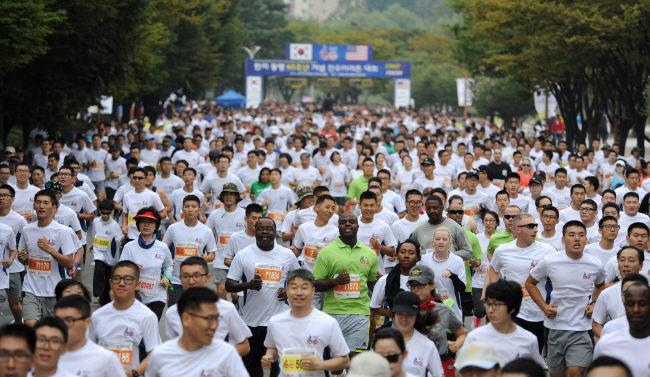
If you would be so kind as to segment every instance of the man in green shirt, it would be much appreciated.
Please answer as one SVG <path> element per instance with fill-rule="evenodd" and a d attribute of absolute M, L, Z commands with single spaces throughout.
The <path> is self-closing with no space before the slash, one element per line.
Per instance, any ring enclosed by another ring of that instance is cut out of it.
<path fill-rule="evenodd" d="M 362 163 L 362 169 L 363 175 L 354 179 L 350 183 L 347 196 L 349 205 L 356 205 L 360 196 L 362 192 L 368 191 L 368 180 L 373 177 L 375 165 L 373 160 L 367 156 Z"/>
<path fill-rule="evenodd" d="M 375 252 L 357 239 L 358 223 L 357 217 L 353 213 L 347 212 L 340 215 L 339 220 L 339 237 L 319 251 L 313 271 L 316 282 L 316 291 L 325 292 L 323 311 L 336 319 L 340 326 L 347 344 L 353 354 L 356 350 L 362 351 L 367 349 L 370 308 L 370 298 L 369 293 L 377 279 L 378 263 L 378 258 Z"/>
<path fill-rule="evenodd" d="M 503 219 L 505 228 L 505 230 L 494 233 L 490 238 L 489 245 L 488 243 L 487 251 L 490 256 L 493 254 L 497 247 L 501 245 L 514 240 L 514 237 L 512 232 L 513 224 L 513 218 L 517 215 L 521 214 L 521 209 L 514 205 L 509 205 L 506 209 Z"/>

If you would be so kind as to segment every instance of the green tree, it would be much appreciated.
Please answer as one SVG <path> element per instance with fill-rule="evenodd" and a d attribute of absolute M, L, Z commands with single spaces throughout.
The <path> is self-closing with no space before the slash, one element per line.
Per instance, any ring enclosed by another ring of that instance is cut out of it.
<path fill-rule="evenodd" d="M 474 87 L 474 105 L 481 115 L 493 115 L 497 113 L 504 119 L 506 125 L 508 126 L 520 118 L 533 113 L 534 109 L 532 90 L 512 78 L 497 79 L 478 77 Z"/>

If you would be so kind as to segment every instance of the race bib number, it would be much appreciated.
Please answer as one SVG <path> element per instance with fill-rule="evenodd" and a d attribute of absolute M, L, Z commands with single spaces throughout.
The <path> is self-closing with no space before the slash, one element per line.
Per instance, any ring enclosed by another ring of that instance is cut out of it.
<path fill-rule="evenodd" d="M 136 215 L 128 213 L 128 224 L 131 226 L 135 226 L 136 224 L 135 216 Z"/>
<path fill-rule="evenodd" d="M 442 301 L 447 300 L 449 297 L 449 292 L 445 289 L 436 289 L 438 294 L 440 297 Z"/>
<path fill-rule="evenodd" d="M 224 249 L 227 245 L 230 239 L 231 235 L 231 233 L 220 233 L 218 237 L 218 243 L 220 248 Z"/>
<path fill-rule="evenodd" d="M 266 263 L 256 263 L 255 266 L 255 275 L 259 275 L 263 282 L 263 286 L 267 288 L 278 288 L 280 287 L 282 272 L 282 266 L 274 264 Z"/>
<path fill-rule="evenodd" d="M 305 259 L 309 262 L 314 263 L 316 260 L 317 255 L 320 249 L 316 246 L 310 245 L 305 245 L 303 250 Z"/>
<path fill-rule="evenodd" d="M 336 285 L 334 288 L 334 297 L 339 298 L 360 298 L 360 274 L 349 274 L 350 279 L 349 283 L 341 285 Z"/>
<path fill-rule="evenodd" d="M 52 257 L 45 255 L 40 255 L 38 256 L 30 257 L 28 267 L 29 272 L 36 277 L 46 277 L 50 275 L 52 268 Z"/>
<path fill-rule="evenodd" d="M 282 375 L 286 377 L 313 377 L 322 375 L 322 372 L 314 371 L 305 371 L 302 365 L 302 359 L 306 357 L 316 357 L 316 353 L 314 350 L 298 349 L 288 349 L 283 352 L 281 359 L 281 365 Z"/>
<path fill-rule="evenodd" d="M 155 293 L 159 283 L 159 279 L 157 277 L 145 276 L 141 276 L 138 282 L 138 288 L 143 295 L 148 296 L 153 296 Z"/>
<path fill-rule="evenodd" d="M 275 221 L 276 223 L 281 224 L 282 224 L 283 220 L 284 220 L 285 214 L 283 211 L 275 210 L 269 210 L 267 214 L 267 216 Z"/>
<path fill-rule="evenodd" d="M 109 248 L 110 244 L 110 240 L 106 238 L 99 236 L 95 236 L 93 240 L 93 244 L 94 248 L 101 250 L 105 250 Z"/>
<path fill-rule="evenodd" d="M 195 256 L 199 256 L 199 252 L 198 247 L 195 243 L 180 243 L 175 245 L 175 259 L 179 261 L 183 261 L 189 257 Z"/>
<path fill-rule="evenodd" d="M 464 210 L 465 215 L 469 216 L 473 216 L 475 213 L 474 208 L 468 208 Z"/>
<path fill-rule="evenodd" d="M 115 353 L 118 357 L 120 363 L 124 366 L 132 367 L 133 361 L 133 346 L 131 343 L 123 342 L 108 342 L 102 344 L 103 347 Z"/>

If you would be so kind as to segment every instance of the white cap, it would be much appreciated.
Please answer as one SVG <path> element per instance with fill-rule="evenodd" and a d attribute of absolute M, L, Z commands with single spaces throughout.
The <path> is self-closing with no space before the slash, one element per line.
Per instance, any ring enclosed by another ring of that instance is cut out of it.
<path fill-rule="evenodd" d="M 350 367 L 346 376 L 349 377 L 390 377 L 390 369 L 388 361 L 383 357 L 377 353 L 372 351 L 367 351 L 355 356 L 350 363 Z"/>
<path fill-rule="evenodd" d="M 476 342 L 460 349 L 457 355 L 454 366 L 457 371 L 461 371 L 464 367 L 475 367 L 487 370 L 494 368 L 495 366 L 499 364 L 499 359 L 495 350 L 487 344 L 479 342 Z"/>

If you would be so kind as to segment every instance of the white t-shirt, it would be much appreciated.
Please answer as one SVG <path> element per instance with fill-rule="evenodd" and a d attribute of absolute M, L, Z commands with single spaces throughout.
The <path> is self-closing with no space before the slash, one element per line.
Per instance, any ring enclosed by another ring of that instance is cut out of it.
<path fill-rule="evenodd" d="M 387 274 L 381 276 L 377 281 L 373 289 L 371 299 L 370 308 L 382 308 L 385 303 L 385 295 L 386 281 L 388 276 Z M 400 288 L 405 291 L 409 291 L 407 284 L 410 276 L 405 276 L 400 274 Z"/>
<path fill-rule="evenodd" d="M 242 182 L 235 174 L 228 172 L 225 177 L 220 177 L 217 173 L 209 175 L 208 177 L 205 177 L 200 186 L 200 190 L 207 194 L 209 193 L 212 194 L 211 202 L 211 206 L 214 210 L 223 206 L 223 205 L 218 199 L 223 188 L 223 185 L 227 183 L 231 183 L 235 184 L 239 192 L 240 193 L 244 192 L 245 188 Z"/>
<path fill-rule="evenodd" d="M 287 213 L 287 219 L 293 212 L 293 221 L 289 224 L 291 224 L 297 228 L 304 223 L 315 220 L 317 215 L 313 206 L 295 211 Z M 338 215 L 334 214 L 330 219 L 329 223 L 335 226 L 338 226 Z M 285 222 L 283 222 L 282 232 L 286 231 L 285 230 Z"/>
<path fill-rule="evenodd" d="M 139 344 L 143 341 L 146 351 L 150 352 L 161 343 L 157 316 L 145 305 L 136 299 L 132 306 L 125 310 L 117 310 L 111 302 L 92 313 L 92 324 L 89 331 L 89 339 L 103 347 L 118 354 L 118 359 L 123 367 L 132 369 L 140 364 L 138 349 Z"/>
<path fill-rule="evenodd" d="M 489 237 L 483 232 L 476 235 L 481 249 L 482 254 L 481 263 L 479 267 L 474 270 L 472 277 L 472 288 L 483 288 L 485 280 L 488 270 L 490 266 L 490 262 L 487 256 L 487 248 L 489 244 Z"/>
<path fill-rule="evenodd" d="M 118 251 L 120 247 L 122 236 L 123 236 L 119 225 L 115 220 L 111 219 L 107 222 L 103 222 L 100 216 L 94 219 L 90 234 L 92 243 L 94 260 L 99 260 L 111 266 L 112 266 L 118 261 Z"/>
<path fill-rule="evenodd" d="M 54 289 L 56 285 L 64 276 L 61 272 L 62 267 L 58 263 L 54 257 L 39 248 L 36 244 L 40 238 L 47 238 L 49 244 L 55 249 L 65 256 L 73 254 L 77 249 L 75 242 L 77 236 L 71 229 L 52 220 L 50 224 L 44 227 L 39 227 L 37 222 L 26 225 L 22 230 L 18 250 L 27 250 L 29 255 L 29 262 L 27 266 L 27 273 L 24 278 L 23 291 L 31 293 L 38 297 L 55 297 Z"/>
<path fill-rule="evenodd" d="M 347 197 L 347 192 L 346 181 L 350 180 L 350 176 L 348 168 L 342 162 L 338 165 L 333 164 L 328 167 L 326 172 L 323 174 L 323 178 L 326 182 L 330 190 L 331 195 L 335 197 Z"/>
<path fill-rule="evenodd" d="M 179 160 L 183 160 L 187 161 L 190 167 L 195 167 L 199 165 L 204 160 L 197 151 L 193 150 L 188 152 L 184 150 L 179 150 L 175 152 L 171 158 L 173 164 L 176 164 Z"/>
<path fill-rule="evenodd" d="M 220 340 L 213 340 L 211 344 L 203 347 L 196 351 L 190 352 L 180 347 L 178 337 L 163 343 L 152 352 L 145 374 L 146 377 L 210 376 L 239 377 L 248 375 L 241 358 L 233 346 Z"/>
<path fill-rule="evenodd" d="M 570 187 L 565 187 L 562 189 L 558 189 L 555 185 L 551 185 L 553 186 L 548 187 L 543 190 L 542 194 L 550 197 L 552 201 L 553 206 L 559 209 L 565 208 L 569 206 L 571 201 L 570 192 Z"/>
<path fill-rule="evenodd" d="M 591 320 L 585 316 L 584 312 L 591 299 L 594 286 L 604 282 L 604 270 L 599 260 L 589 255 L 584 255 L 578 259 L 572 259 L 564 252 L 557 252 L 545 256 L 530 272 L 530 276 L 542 283 L 548 278 L 554 287 L 551 293 L 550 304 L 557 305 L 557 315 L 554 319 L 544 318 L 545 327 L 556 330 L 581 331 L 591 330 Z"/>
<path fill-rule="evenodd" d="M 252 281 L 255 275 L 259 275 L 263 281 L 263 286 L 259 291 L 251 290 L 246 291 L 246 301 L 241 311 L 244 322 L 250 327 L 266 326 L 270 317 L 288 309 L 288 305 L 278 300 L 277 295 L 278 290 L 283 287 L 288 272 L 295 269 L 300 268 L 298 261 L 292 251 L 276 243 L 271 251 L 262 251 L 257 245 L 253 243 L 235 255 L 226 278 L 237 281 Z"/>
<path fill-rule="evenodd" d="M 312 271 L 315 263 L 317 254 L 315 256 L 313 252 L 318 251 L 338 237 L 339 233 L 338 227 L 333 226 L 329 223 L 322 227 L 316 226 L 314 222 L 312 221 L 300 225 L 293 240 L 293 245 L 297 248 L 303 250 L 298 259 L 303 262 L 303 266 L 311 271 Z"/>
<path fill-rule="evenodd" d="M 170 200 L 172 203 L 173 210 L 173 214 L 174 218 L 178 221 L 182 219 L 183 201 L 185 197 L 189 195 L 193 195 L 197 196 L 200 202 L 200 208 L 203 208 L 203 204 L 205 203 L 204 195 L 199 189 L 195 188 L 190 192 L 185 191 L 183 187 L 172 192 L 170 196 Z"/>
<path fill-rule="evenodd" d="M 282 185 L 276 189 L 272 187 L 269 187 L 263 190 L 256 198 L 256 202 L 264 206 L 264 201 L 269 201 L 268 207 L 268 216 L 276 222 L 276 227 L 279 231 L 288 209 L 298 200 L 296 194 L 288 187 Z"/>
<path fill-rule="evenodd" d="M 18 237 L 22 232 L 23 227 L 27 225 L 25 218 L 13 210 L 10 210 L 6 216 L 0 216 L 0 223 L 10 226 L 16 236 L 17 241 Z M 25 269 L 24 265 L 16 257 L 13 262 L 11 266 L 7 270 L 8 273 L 15 273 L 24 271 Z"/>
<path fill-rule="evenodd" d="M 575 210 L 570 206 L 559 211 L 560 216 L 559 217 L 560 221 L 561 221 L 565 223 L 573 220 L 580 221 L 580 215 L 579 211 Z"/>
<path fill-rule="evenodd" d="M 595 242 L 589 244 L 585 246 L 584 251 L 585 254 L 590 255 L 596 258 L 600 261 L 603 266 L 606 266 L 607 262 L 612 258 L 616 258 L 616 254 L 618 250 L 615 246 L 610 249 L 604 249 L 600 246 L 599 242 Z"/>
<path fill-rule="evenodd" d="M 79 214 L 82 213 L 93 213 L 97 210 L 92 198 L 88 196 L 85 192 L 74 186 L 68 193 L 62 193 L 59 203 L 67 206 L 75 212 Z M 86 234 L 87 228 L 86 221 L 80 221 L 82 230 L 82 236 L 81 240 L 84 245 L 86 242 Z"/>
<path fill-rule="evenodd" d="M 647 192 L 641 188 L 635 188 L 634 190 L 630 190 L 627 186 L 628 185 L 624 185 L 619 187 L 614 190 L 616 194 L 616 202 L 619 206 L 623 203 L 625 194 L 629 192 L 633 192 L 637 193 L 639 197 L 639 201 L 642 201 L 645 196 Z"/>
<path fill-rule="evenodd" d="M 75 377 L 75 375 L 70 373 L 67 371 L 59 367 L 58 367 L 56 373 L 50 376 L 51 377 Z M 29 371 L 27 375 L 27 377 L 34 377 L 33 371 Z"/>
<path fill-rule="evenodd" d="M 8 259 L 11 251 L 17 251 L 16 242 L 16 236 L 13 230 L 10 226 L 0 223 L 0 260 L 4 261 Z M 0 272 L 0 289 L 9 289 L 9 276 L 7 271 L 3 267 Z"/>
<path fill-rule="evenodd" d="M 254 168 L 249 167 L 248 165 L 245 165 L 237 170 L 237 175 L 242 181 L 246 185 L 250 185 L 254 182 L 258 180 L 260 171 L 261 171 L 262 167 L 258 165 Z"/>
<path fill-rule="evenodd" d="M 138 288 L 142 298 L 142 302 L 146 304 L 157 301 L 167 303 L 167 293 L 161 283 L 162 275 L 172 276 L 173 262 L 170 251 L 166 244 L 157 240 L 148 248 L 144 248 L 139 245 L 139 239 L 135 239 L 127 243 L 124 247 L 120 257 L 120 261 L 127 260 L 131 261 L 138 265 L 140 269 L 140 278 L 138 282 Z"/>
<path fill-rule="evenodd" d="M 161 175 L 157 175 L 154 182 L 154 186 L 158 189 L 162 189 L 167 193 L 173 193 L 175 190 L 180 189 L 185 185 L 183 179 L 171 173 L 170 176 L 164 179 Z"/>
<path fill-rule="evenodd" d="M 504 279 L 516 282 L 522 286 L 523 299 L 519 314 L 516 316 L 527 321 L 536 322 L 544 320 L 544 315 L 540 308 L 535 304 L 525 288 L 524 284 L 529 275 L 530 270 L 540 262 L 545 256 L 557 252 L 553 247 L 543 242 L 535 241 L 529 246 L 525 248 L 518 247 L 515 240 L 498 246 L 493 254 L 492 260 L 490 265 Z M 536 285 L 544 298 L 546 296 L 545 281 L 541 281 Z"/>
<path fill-rule="evenodd" d="M 559 232 L 556 228 L 555 234 L 551 237 L 548 237 L 544 236 L 543 232 L 539 231 L 537 234 L 537 240 L 541 242 L 546 243 L 553 247 L 556 251 L 559 251 L 564 249 L 564 245 L 562 240 L 562 236 L 561 229 Z"/>
<path fill-rule="evenodd" d="M 134 190 L 130 191 L 125 194 L 122 202 L 123 208 L 123 212 L 122 216 L 128 216 L 128 239 L 136 239 L 139 234 L 134 217 L 140 209 L 151 206 L 158 211 L 162 211 L 164 207 L 160 198 L 155 192 L 145 188 L 142 192 L 139 193 Z"/>
<path fill-rule="evenodd" d="M 650 376 L 650 352 L 647 351 L 650 349 L 650 336 L 642 339 L 634 338 L 627 328 L 602 336 L 596 345 L 594 351 L 593 359 L 604 355 L 616 358 L 622 361 L 631 369 L 633 376 L 638 377 L 645 377 Z"/>
<path fill-rule="evenodd" d="M 267 333 L 263 346 L 277 348 L 281 367 L 284 373 L 286 364 L 295 367 L 295 361 L 300 354 L 313 354 L 319 359 L 323 359 L 323 354 L 326 347 L 330 349 L 331 357 L 347 356 L 350 352 L 337 320 L 317 309 L 313 308 L 311 313 L 305 317 L 299 318 L 292 316 L 290 310 L 275 315 L 269 319 Z M 310 377 L 325 376 L 325 372 L 308 373 Z M 302 371 L 299 368 L 296 372 Z"/>
<path fill-rule="evenodd" d="M 402 368 L 405 372 L 421 377 L 440 377 L 444 376 L 442 365 L 438 350 L 433 342 L 421 333 L 415 330 L 411 339 L 406 342 L 407 355 L 402 364 Z"/>
<path fill-rule="evenodd" d="M 107 350 L 87 339 L 86 344 L 78 350 L 65 352 L 60 358 L 58 363 L 58 367 L 76 376 L 93 377 L 108 377 L 121 376 L 124 374 L 124 370 L 118 359 L 117 354 Z"/>
<path fill-rule="evenodd" d="M 40 189 L 37 187 L 29 184 L 26 189 L 21 189 L 16 186 L 13 186 L 15 193 L 14 200 L 12 204 L 12 210 L 13 210 L 20 214 L 29 213 L 33 212 L 35 195 Z"/>
<path fill-rule="evenodd" d="M 112 178 L 109 176 L 106 177 L 105 186 L 117 190 L 122 182 L 127 178 L 128 172 L 126 168 L 126 161 L 123 157 L 119 157 L 114 160 L 110 156 L 106 160 L 106 172 L 116 172 L 119 178 Z"/>
<path fill-rule="evenodd" d="M 374 219 L 382 221 L 389 225 L 389 226 L 395 222 L 399 220 L 399 216 L 393 211 L 386 208 L 387 207 L 382 207 L 381 211 L 379 213 L 375 213 L 374 215 Z"/>
<path fill-rule="evenodd" d="M 621 287 L 621 283 L 619 282 L 603 290 L 599 296 L 595 304 L 592 316 L 592 320 L 602 325 L 611 320 L 625 316 L 625 310 L 622 299 Z"/>
<path fill-rule="evenodd" d="M 188 226 L 184 221 L 180 221 L 169 226 L 164 235 L 162 242 L 166 244 L 173 253 L 174 264 L 171 283 L 181 285 L 180 276 L 180 265 L 186 259 L 192 256 L 203 256 L 212 253 L 216 253 L 217 248 L 214 236 L 212 232 L 207 226 L 200 222 L 192 227 Z"/>
<path fill-rule="evenodd" d="M 397 245 L 397 241 L 391 230 L 389 225 L 385 222 L 374 217 L 372 223 L 364 223 L 361 218 L 359 215 L 358 222 L 358 226 L 357 239 L 370 247 L 370 238 L 375 237 L 382 245 L 396 247 Z M 388 256 L 384 254 L 379 260 L 378 269 L 380 274 L 385 274 L 384 268 L 394 266 L 398 263 L 396 259 L 394 261 L 390 261 Z"/>
<path fill-rule="evenodd" d="M 224 258 L 233 259 L 237 253 L 250 245 L 255 244 L 255 237 L 247 234 L 245 229 L 231 234 L 223 251 Z M 215 264 L 215 268 L 221 268 L 217 267 Z"/>
<path fill-rule="evenodd" d="M 434 253 L 428 253 L 422 256 L 418 264 L 430 267 L 433 270 L 435 278 L 436 293 L 440 296 L 443 301 L 450 299 L 454 301 L 455 305 L 451 308 L 458 318 L 462 320 L 462 313 L 460 307 L 460 292 L 456 292 L 452 280 L 442 276 L 445 271 L 449 271 L 453 274 L 457 275 L 460 281 L 466 282 L 466 271 L 464 262 L 462 258 L 450 252 L 448 258 L 444 261 L 440 262 L 434 259 Z"/>
<path fill-rule="evenodd" d="M 224 263 L 224 251 L 234 233 L 245 230 L 246 226 L 245 217 L 245 209 L 238 207 L 232 212 L 227 212 L 224 207 L 222 207 L 213 211 L 208 218 L 206 224 L 213 232 L 217 245 L 217 252 L 213 264 L 214 268 L 223 269 L 227 269 Z M 248 243 L 244 245 L 237 245 L 243 247 L 248 246 Z"/>
<path fill-rule="evenodd" d="M 612 333 L 618 331 L 622 329 L 629 329 L 629 324 L 626 315 L 612 320 L 606 323 L 603 327 L 601 331 L 601 338 L 607 334 Z"/>
<path fill-rule="evenodd" d="M 159 149 L 153 148 L 151 149 L 143 148 L 140 155 L 142 161 L 150 165 L 155 167 L 159 160 L 161 156 L 161 152 Z"/>
<path fill-rule="evenodd" d="M 218 311 L 221 318 L 217 330 L 214 335 L 213 339 L 218 340 L 224 340 L 227 336 L 229 343 L 235 345 L 244 341 L 252 336 L 251 331 L 241 318 L 238 313 L 237 309 L 234 304 L 226 300 L 220 299 L 217 303 Z M 176 304 L 167 309 L 165 313 L 165 333 L 169 340 L 175 338 L 182 334 L 183 328 Z"/>
<path fill-rule="evenodd" d="M 92 181 L 97 182 L 106 180 L 105 171 L 105 166 L 106 160 L 111 157 L 108 152 L 101 148 L 97 150 L 89 147 L 86 151 L 86 156 L 90 165 L 88 169 L 88 175 Z"/>
<path fill-rule="evenodd" d="M 497 353 L 499 357 L 499 365 L 504 365 L 513 360 L 522 357 L 532 359 L 540 365 L 544 365 L 544 360 L 539 352 L 537 337 L 530 332 L 516 325 L 513 333 L 504 334 L 496 330 L 491 323 L 489 323 L 469 332 L 462 347 L 467 347 L 474 343 L 490 344 Z"/>
<path fill-rule="evenodd" d="M 418 225 L 428 220 L 427 216 L 425 215 L 419 217 L 417 221 L 413 222 L 409 221 L 406 216 L 390 224 L 391 229 L 395 237 L 398 242 L 402 242 L 409 238 Z"/>
<path fill-rule="evenodd" d="M 308 185 L 313 186 L 317 182 L 323 181 L 319 170 L 312 166 L 305 169 L 301 167 L 295 169 L 293 173 L 294 179 L 300 184 Z"/>
<path fill-rule="evenodd" d="M 405 204 L 403 200 L 400 195 L 391 190 L 387 190 L 384 194 L 383 192 L 382 206 L 388 210 L 396 213 L 400 213 L 406 210 Z"/>
<path fill-rule="evenodd" d="M 624 211 L 620 211 L 620 216 L 618 222 L 620 229 L 627 229 L 631 225 L 636 222 L 640 222 L 646 225 L 646 226 L 650 227 L 650 216 L 637 212 L 634 216 L 628 216 Z"/>

